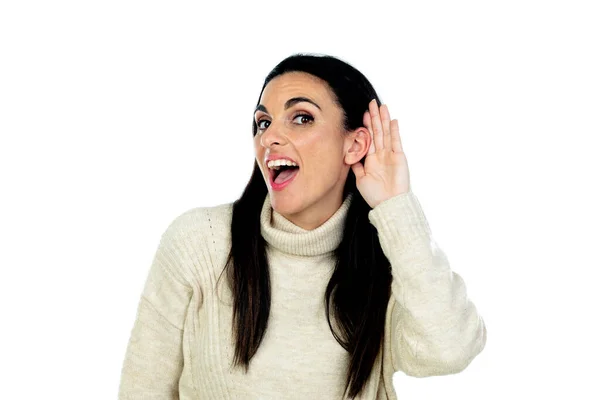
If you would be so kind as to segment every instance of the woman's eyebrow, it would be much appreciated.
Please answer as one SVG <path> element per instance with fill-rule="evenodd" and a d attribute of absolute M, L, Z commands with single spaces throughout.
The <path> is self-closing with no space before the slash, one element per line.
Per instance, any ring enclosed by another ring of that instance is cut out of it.
<path fill-rule="evenodd" d="M 312 104 L 318 108 L 320 110 L 322 109 L 321 108 L 317 103 L 310 99 L 305 97 L 293 97 L 286 101 L 285 106 L 284 104 L 284 109 L 288 110 L 287 109 L 300 102 L 308 102 Z M 260 104 L 255 108 L 254 114 L 259 110 L 269 114 L 266 107 L 264 105 Z"/>

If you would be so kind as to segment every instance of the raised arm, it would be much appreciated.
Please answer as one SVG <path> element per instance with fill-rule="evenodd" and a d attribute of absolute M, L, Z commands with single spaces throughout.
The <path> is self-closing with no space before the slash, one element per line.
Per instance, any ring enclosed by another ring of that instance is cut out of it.
<path fill-rule="evenodd" d="M 391 309 L 388 313 L 391 328 L 389 341 L 391 354 L 385 355 L 391 360 L 394 371 L 403 371 L 406 375 L 418 377 L 453 374 L 462 371 L 484 349 L 487 338 L 485 323 L 468 297 L 464 281 L 457 273 L 452 271 L 446 256 L 432 238 L 430 229 L 417 198 L 410 190 L 408 193 L 393 197 L 379 204 L 369 212 L 369 220 L 376 227 L 382 249 L 390 262 L 393 276 L 392 291 L 395 301 L 390 304 Z"/>

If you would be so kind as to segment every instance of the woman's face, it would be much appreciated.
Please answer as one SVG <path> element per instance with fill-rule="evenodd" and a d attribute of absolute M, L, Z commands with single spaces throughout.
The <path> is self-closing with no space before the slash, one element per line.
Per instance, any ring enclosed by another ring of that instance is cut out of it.
<path fill-rule="evenodd" d="M 344 185 L 351 165 L 359 161 L 366 154 L 370 144 L 370 135 L 365 126 L 351 132 L 344 132 L 342 125 L 343 110 L 334 103 L 327 83 L 312 75 L 301 72 L 290 72 L 279 76 L 270 81 L 264 90 L 254 117 L 257 127 L 257 132 L 254 138 L 256 159 L 267 185 L 272 207 L 278 212 L 297 225 L 308 230 L 316 228 L 326 221 L 341 205 Z M 265 159 L 270 156 L 284 156 L 294 160 L 299 167 L 297 174 L 282 190 L 274 190 L 271 183 L 270 172 Z M 312 100 L 315 104 L 308 101 L 289 101 L 300 97 Z"/>

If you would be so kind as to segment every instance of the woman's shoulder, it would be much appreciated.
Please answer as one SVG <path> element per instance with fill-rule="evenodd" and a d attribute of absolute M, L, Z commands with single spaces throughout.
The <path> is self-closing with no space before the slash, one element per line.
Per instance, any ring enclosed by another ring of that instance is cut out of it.
<path fill-rule="evenodd" d="M 210 206 L 198 206 L 184 211 L 180 213 L 173 218 L 165 232 L 173 239 L 178 240 L 189 239 L 200 240 L 198 239 L 218 238 L 221 240 L 229 233 L 231 221 L 233 202 L 229 202 Z"/>
<path fill-rule="evenodd" d="M 220 273 L 220 269 L 224 265 L 230 246 L 230 225 L 233 203 L 225 203 L 212 206 L 195 207 L 184 211 L 174 217 L 163 232 L 161 239 L 161 249 L 165 250 L 173 260 L 178 260 L 175 264 L 184 280 L 195 286 L 203 287 L 205 283 L 214 280 L 206 274 Z"/>

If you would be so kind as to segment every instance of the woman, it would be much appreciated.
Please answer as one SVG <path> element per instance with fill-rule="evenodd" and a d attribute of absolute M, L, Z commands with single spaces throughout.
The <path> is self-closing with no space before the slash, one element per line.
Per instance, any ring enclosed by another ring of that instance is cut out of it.
<path fill-rule="evenodd" d="M 463 370 L 485 346 L 487 334 L 484 322 L 467 296 L 464 280 L 450 269 L 446 256 L 432 239 L 430 228 L 414 193 L 410 190 L 408 170 L 400 139 L 398 124 L 380 102 L 370 82 L 355 68 L 335 57 L 298 54 L 285 59 L 266 77 L 254 115 L 253 130 L 256 159 L 253 173 L 241 197 L 233 203 L 190 209 L 176 218 L 164 232 L 143 291 L 124 362 L 119 393 L 119 399 L 397 399 L 391 379 L 396 371 L 419 377 L 457 373 Z"/>

